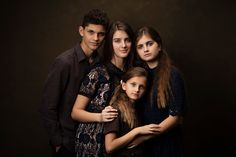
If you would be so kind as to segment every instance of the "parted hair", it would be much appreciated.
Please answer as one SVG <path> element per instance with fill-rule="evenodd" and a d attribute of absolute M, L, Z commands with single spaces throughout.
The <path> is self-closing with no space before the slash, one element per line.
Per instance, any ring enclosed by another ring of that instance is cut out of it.
<path fill-rule="evenodd" d="M 112 22 L 109 27 L 108 30 L 107 34 L 105 38 L 104 48 L 102 56 L 102 61 L 105 63 L 107 63 L 111 61 L 112 57 L 114 54 L 115 53 L 113 47 L 113 37 L 116 31 L 122 31 L 126 32 L 132 42 L 131 47 L 131 51 L 125 60 L 124 70 L 126 71 L 128 68 L 132 67 L 133 63 L 134 49 L 134 45 L 133 41 L 134 37 L 134 33 L 131 27 L 128 23 L 121 21 L 114 21 L 116 22 Z"/>
<path fill-rule="evenodd" d="M 115 108 L 118 108 L 120 112 L 122 120 L 127 123 L 130 127 L 131 128 L 137 127 L 139 123 L 137 118 L 135 108 L 134 109 L 135 102 L 129 98 L 125 92 L 122 88 L 122 86 L 121 84 L 117 86 L 109 104 Z M 124 83 L 128 81 L 130 79 L 134 77 L 148 77 L 147 71 L 143 68 L 139 67 L 132 67 L 123 75 L 122 80 Z"/>
<path fill-rule="evenodd" d="M 163 47 L 163 45 L 161 37 L 157 31 L 154 28 L 150 27 L 142 27 L 136 32 L 135 37 L 135 42 L 137 43 L 143 35 L 149 36 L 151 38 L 156 42 L 161 49 L 161 50 L 156 58 L 158 62 L 158 66 L 156 70 L 156 74 L 154 79 L 152 80 L 155 82 L 157 82 L 157 104 L 159 108 L 164 108 L 168 105 L 168 101 L 170 97 L 171 93 L 170 74 L 171 76 L 171 61 L 167 53 Z M 151 93 L 150 100 L 154 92 L 154 87 L 151 87 Z"/>

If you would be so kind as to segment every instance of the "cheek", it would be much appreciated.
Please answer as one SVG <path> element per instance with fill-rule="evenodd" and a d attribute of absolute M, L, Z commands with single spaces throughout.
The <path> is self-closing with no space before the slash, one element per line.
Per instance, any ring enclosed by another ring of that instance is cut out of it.
<path fill-rule="evenodd" d="M 119 49 L 119 45 L 114 43 L 113 42 L 113 47 L 114 51 L 118 49 Z"/>
<path fill-rule="evenodd" d="M 103 36 L 101 37 L 99 37 L 100 42 L 101 41 L 104 40 L 105 37 Z"/>
<path fill-rule="evenodd" d="M 85 39 L 83 40 L 89 41 L 91 38 L 92 37 L 87 34 L 84 34 L 83 38 Z"/>
<path fill-rule="evenodd" d="M 142 50 L 137 50 L 137 53 L 140 58 L 142 58 L 143 53 L 144 54 Z"/>

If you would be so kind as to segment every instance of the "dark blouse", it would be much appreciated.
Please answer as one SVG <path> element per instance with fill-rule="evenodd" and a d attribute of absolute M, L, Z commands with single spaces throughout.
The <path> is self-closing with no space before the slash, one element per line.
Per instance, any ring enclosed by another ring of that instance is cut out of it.
<path fill-rule="evenodd" d="M 153 80 L 156 74 L 156 69 L 148 69 L 149 76 L 148 87 L 147 91 L 151 91 L 150 88 L 154 83 L 154 93 L 150 100 L 150 92 L 147 92 L 145 96 L 142 99 L 138 109 L 140 118 L 144 124 L 156 123 L 158 124 L 168 117 L 169 115 L 176 116 L 176 115 L 183 116 L 185 111 L 186 103 L 186 98 L 185 91 L 184 82 L 178 70 L 173 67 L 171 71 L 171 84 L 172 94 L 168 102 L 168 106 L 163 109 L 157 108 L 157 82 L 154 82 Z M 151 140 L 146 143 L 147 152 L 147 156 L 156 157 L 179 157 L 183 156 L 182 145 L 182 139 L 181 126 L 179 125 L 165 133 L 164 133 L 157 137 Z"/>

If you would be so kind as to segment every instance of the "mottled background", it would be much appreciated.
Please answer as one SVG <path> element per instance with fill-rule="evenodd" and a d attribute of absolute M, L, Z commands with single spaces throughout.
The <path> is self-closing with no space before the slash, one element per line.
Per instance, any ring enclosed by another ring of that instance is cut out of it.
<path fill-rule="evenodd" d="M 236 2 L 232 0 L 115 0 L 79 0 L 17 1 L 8 1 L 2 0 L 0 13 L 1 17 L 1 55 L 0 59 L 1 67 L 1 97 L 0 101 L 1 109 L 1 130 L 0 134 L 1 148 L 1 156 L 23 156 L 46 157 L 50 156 L 50 151 L 45 130 L 44 131 L 38 111 L 43 85 L 49 66 L 57 55 L 76 44 L 79 38 L 77 28 L 81 21 L 84 13 L 93 8 L 104 9 L 112 20 L 125 20 L 135 29 L 144 25 L 149 25 L 154 27 L 160 32 L 169 53 L 175 64 L 183 72 L 187 86 L 189 102 L 189 112 L 185 119 L 184 132 L 184 142 L 186 149 L 185 153 L 187 157 L 229 156 L 230 152 L 235 154 L 236 127 L 233 114 L 236 110 L 235 74 L 236 40 L 236 24 L 235 20 L 236 14 Z"/>

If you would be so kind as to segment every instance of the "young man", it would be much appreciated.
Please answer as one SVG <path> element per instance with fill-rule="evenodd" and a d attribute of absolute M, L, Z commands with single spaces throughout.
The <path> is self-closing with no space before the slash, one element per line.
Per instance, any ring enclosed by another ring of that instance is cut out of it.
<path fill-rule="evenodd" d="M 49 135 L 51 145 L 56 156 L 64 156 L 68 157 L 74 155 L 75 131 L 75 123 L 71 117 L 71 111 L 74 103 L 76 99 L 78 90 L 79 88 L 80 82 L 86 70 L 92 64 L 96 61 L 97 51 L 104 39 L 109 20 L 106 13 L 97 9 L 94 9 L 87 13 L 84 17 L 82 24 L 79 28 L 79 32 L 82 37 L 82 41 L 72 48 L 66 51 L 57 57 L 52 65 L 47 78 L 44 89 L 43 93 L 42 104 L 40 110 L 43 120 L 46 129 Z"/>

